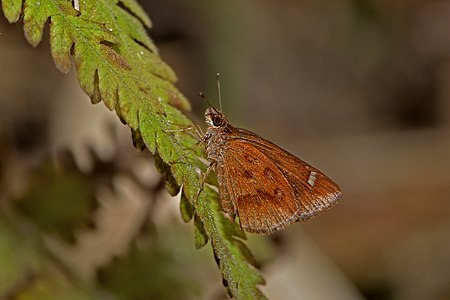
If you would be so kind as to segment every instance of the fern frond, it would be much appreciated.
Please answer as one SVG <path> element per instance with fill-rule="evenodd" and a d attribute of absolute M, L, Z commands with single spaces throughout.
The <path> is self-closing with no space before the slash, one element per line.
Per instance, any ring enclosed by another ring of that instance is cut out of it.
<path fill-rule="evenodd" d="M 72 58 L 75 62 L 81 87 L 90 96 L 93 103 L 103 101 L 110 110 L 115 110 L 121 121 L 132 129 L 135 144 L 141 148 L 144 144 L 155 156 L 159 169 L 165 174 L 171 194 L 176 194 L 182 186 L 182 201 L 180 205 L 183 219 L 188 222 L 193 216 L 196 235 L 195 244 L 199 248 L 210 242 L 231 296 L 240 299 L 263 299 L 264 295 L 256 287 L 265 281 L 249 261 L 249 252 L 241 240 L 245 237 L 236 224 L 231 224 L 221 212 L 217 193 L 207 187 L 193 203 L 202 185 L 196 170 L 205 168 L 197 158 L 203 151 L 190 151 L 197 141 L 189 135 L 172 130 L 192 125 L 192 121 L 183 114 L 181 110 L 190 110 L 190 105 L 186 98 L 174 87 L 176 76 L 174 72 L 160 57 L 157 49 L 144 30 L 151 25 L 151 21 L 135 0 L 114 0 L 80 1 L 79 11 L 72 6 L 72 1 L 62 0 L 2 0 L 2 7 L 5 15 L 9 22 L 17 22 L 22 16 L 26 38 L 34 48 L 42 40 L 45 24 L 49 22 L 51 53 L 57 68 L 66 73 L 70 71 Z"/>

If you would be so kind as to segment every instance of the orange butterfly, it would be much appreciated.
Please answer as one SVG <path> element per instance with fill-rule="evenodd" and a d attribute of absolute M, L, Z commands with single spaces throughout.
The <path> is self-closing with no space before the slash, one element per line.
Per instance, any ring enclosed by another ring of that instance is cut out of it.
<path fill-rule="evenodd" d="M 211 161 L 211 166 L 217 173 L 220 197 L 223 211 L 232 222 L 237 214 L 241 226 L 245 231 L 262 234 L 269 234 L 282 229 L 294 222 L 308 219 L 322 212 L 330 207 L 341 197 L 342 193 L 338 185 L 321 172 L 288 152 L 252 132 L 242 129 L 233 127 L 222 112 L 210 106 L 205 113 L 205 117 L 208 129 L 204 137 L 206 145 L 207 158 Z"/>

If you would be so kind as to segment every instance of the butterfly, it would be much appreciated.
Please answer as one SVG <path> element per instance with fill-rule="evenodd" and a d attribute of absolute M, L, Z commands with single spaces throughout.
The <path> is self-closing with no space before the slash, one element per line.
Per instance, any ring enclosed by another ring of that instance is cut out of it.
<path fill-rule="evenodd" d="M 241 228 L 248 232 L 262 234 L 269 234 L 280 230 L 292 223 L 308 219 L 324 211 L 336 203 L 342 194 L 340 187 L 320 171 L 278 146 L 250 131 L 232 126 L 222 112 L 211 106 L 205 110 L 205 120 L 208 128 L 204 136 L 207 158 L 211 163 L 211 167 L 217 174 L 221 206 L 226 217 L 233 221 L 238 217 Z"/>

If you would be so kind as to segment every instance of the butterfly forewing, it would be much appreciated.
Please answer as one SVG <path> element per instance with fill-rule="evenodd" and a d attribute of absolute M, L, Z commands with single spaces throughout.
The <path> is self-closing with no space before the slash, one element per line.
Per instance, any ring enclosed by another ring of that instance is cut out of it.
<path fill-rule="evenodd" d="M 256 162 L 248 159 L 250 153 L 259 153 L 257 157 L 261 166 L 276 166 L 276 169 L 270 168 L 272 177 L 267 175 L 269 169 L 265 169 L 261 167 L 257 171 L 252 173 L 252 180 L 261 183 L 264 193 L 255 193 L 236 199 L 230 199 L 237 207 L 239 217 L 242 227 L 248 231 L 262 233 L 270 233 L 285 227 L 289 224 L 298 220 L 305 220 L 325 210 L 336 202 L 342 194 L 339 187 L 330 179 L 320 171 L 285 150 L 249 131 L 241 129 L 235 129 L 227 142 L 224 160 L 226 166 L 234 166 L 238 164 L 231 160 L 241 161 L 239 169 L 246 174 L 244 170 Z M 224 175 L 228 180 L 226 187 L 233 186 L 232 195 L 241 195 L 247 190 L 249 181 L 245 180 L 245 176 L 240 176 L 241 180 L 235 184 L 231 182 L 240 171 L 234 171 L 230 176 Z M 280 204 L 278 191 L 278 187 L 283 187 L 283 192 L 287 191 L 294 196 L 285 196 Z M 269 183 L 273 180 L 273 185 Z M 266 214 L 261 214 L 262 210 Z"/>
<path fill-rule="evenodd" d="M 340 197 L 342 193 L 339 187 L 330 179 L 324 174 L 318 170 L 285 150 L 270 142 L 259 137 L 253 133 L 242 129 L 238 129 L 235 138 L 246 142 L 253 145 L 262 152 L 273 162 L 274 162 L 289 182 L 295 194 L 296 198 L 300 203 L 302 211 L 299 219 L 306 219 L 313 216 L 334 204 Z"/>
<path fill-rule="evenodd" d="M 235 205 L 241 226 L 245 231 L 260 233 L 269 233 L 278 230 L 295 221 L 298 217 L 300 209 L 292 189 L 287 179 L 276 165 L 265 155 L 253 145 L 237 139 L 230 139 L 226 145 L 222 167 L 218 167 L 218 172 L 223 173 L 225 179 L 222 185 L 230 197 L 230 201 Z M 227 213 L 226 209 L 222 203 L 225 212 Z"/>

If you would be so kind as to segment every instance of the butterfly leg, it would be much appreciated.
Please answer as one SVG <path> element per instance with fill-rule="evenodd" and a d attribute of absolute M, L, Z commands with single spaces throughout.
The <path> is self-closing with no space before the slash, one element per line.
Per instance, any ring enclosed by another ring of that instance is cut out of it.
<path fill-rule="evenodd" d="M 201 128 L 196 124 L 193 124 L 186 126 L 183 128 L 173 129 L 169 129 L 163 130 L 168 133 L 171 132 L 171 133 L 178 132 L 184 132 L 189 133 L 194 132 L 194 136 L 193 137 L 199 140 L 203 140 L 204 134 Z"/>
<path fill-rule="evenodd" d="M 201 180 L 201 185 L 199 191 L 198 191 L 196 196 L 194 199 L 194 203 L 195 207 L 197 205 L 197 201 L 200 195 L 204 188 L 204 186 L 206 182 L 206 180 L 209 174 L 214 167 L 215 166 L 213 162 L 211 162 L 207 169 L 203 174 Z"/>
<path fill-rule="evenodd" d="M 184 128 L 174 129 L 167 129 L 162 131 L 169 136 L 173 141 L 173 142 L 187 150 L 189 151 L 183 155 L 182 160 L 186 159 L 190 159 L 189 158 L 195 151 L 200 144 L 204 143 L 204 139 L 199 137 L 202 134 L 201 129 L 197 124 L 193 124 Z M 193 129 L 196 134 L 195 138 L 197 139 L 196 143 L 188 148 L 184 147 L 176 138 L 172 133 L 189 132 L 187 133 L 192 132 Z M 171 164 L 180 163 L 186 163 L 188 162 L 182 161 L 172 161 Z"/>

